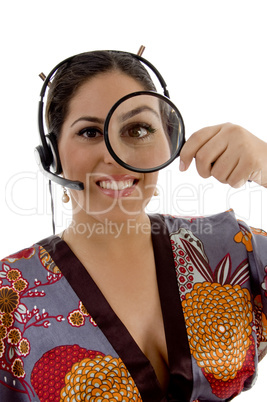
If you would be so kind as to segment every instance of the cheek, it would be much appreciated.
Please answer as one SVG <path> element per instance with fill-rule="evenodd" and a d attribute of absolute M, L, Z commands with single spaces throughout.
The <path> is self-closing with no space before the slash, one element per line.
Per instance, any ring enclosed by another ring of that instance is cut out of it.
<path fill-rule="evenodd" d="M 65 139 L 61 137 L 58 143 L 58 150 L 64 176 L 65 176 L 68 170 L 68 161 L 71 160 L 72 160 L 72 156 L 71 156 L 69 151 L 70 147 L 68 147 Z"/>
<path fill-rule="evenodd" d="M 59 144 L 59 153 L 62 166 L 63 172 L 64 177 L 71 179 L 76 180 L 82 179 L 84 181 L 86 174 L 92 170 L 94 161 L 92 159 L 92 155 L 89 155 L 84 146 L 78 145 L 74 143 L 68 145 L 67 141 L 61 141 Z"/>
<path fill-rule="evenodd" d="M 144 189 L 146 197 L 146 198 L 151 197 L 153 196 L 155 188 L 157 184 L 158 178 L 158 172 L 154 172 L 154 173 L 145 174 L 144 181 Z"/>

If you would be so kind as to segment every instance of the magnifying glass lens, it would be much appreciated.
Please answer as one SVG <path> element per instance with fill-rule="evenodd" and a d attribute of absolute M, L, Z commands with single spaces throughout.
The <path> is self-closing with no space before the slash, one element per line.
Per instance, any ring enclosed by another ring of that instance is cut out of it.
<path fill-rule="evenodd" d="M 113 156 L 120 164 L 130 169 L 141 171 L 153 171 L 158 170 L 165 166 L 178 155 L 184 142 L 184 127 L 181 115 L 177 109 L 168 98 L 156 93 L 134 93 L 122 99 L 114 105 L 106 120 L 106 133 L 108 145 Z"/>

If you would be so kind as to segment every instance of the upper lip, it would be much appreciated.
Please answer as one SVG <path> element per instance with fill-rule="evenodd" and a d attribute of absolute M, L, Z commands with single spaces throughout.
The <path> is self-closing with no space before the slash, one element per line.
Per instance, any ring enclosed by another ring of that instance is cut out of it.
<path fill-rule="evenodd" d="M 103 183 L 114 183 L 113 185 L 111 184 L 106 184 L 103 188 L 121 190 L 126 188 L 132 186 L 132 185 L 137 183 L 139 179 L 131 175 L 126 174 L 128 175 L 108 175 L 100 177 L 95 181 L 97 185 L 100 185 L 101 181 Z M 125 186 L 126 183 L 126 187 Z"/>
<path fill-rule="evenodd" d="M 139 180 L 139 179 L 131 175 L 126 174 L 128 175 L 108 175 L 102 176 L 96 179 L 95 182 L 108 181 L 112 182 L 116 181 L 117 182 L 122 181 L 133 180 Z"/>

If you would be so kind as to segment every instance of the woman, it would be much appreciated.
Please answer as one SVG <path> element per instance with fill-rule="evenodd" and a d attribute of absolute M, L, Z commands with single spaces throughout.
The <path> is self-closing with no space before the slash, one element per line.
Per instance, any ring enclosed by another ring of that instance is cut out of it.
<path fill-rule="evenodd" d="M 103 401 L 226 401 L 252 386 L 257 370 L 257 362 L 265 353 L 267 338 L 267 295 L 266 290 L 267 266 L 266 233 L 236 221 L 232 211 L 208 218 L 185 219 L 168 216 L 147 216 L 144 209 L 156 190 L 157 173 L 138 173 L 125 169 L 112 158 L 103 141 L 104 121 L 111 107 L 126 94 L 156 88 L 140 62 L 130 55 L 114 52 L 91 52 L 74 58 L 58 69 L 49 91 L 46 114 L 49 129 L 56 137 L 63 177 L 84 183 L 84 191 L 69 190 L 73 213 L 72 224 L 59 236 L 53 236 L 3 260 L 1 270 L 0 309 L 2 323 L 0 327 L 1 385 L 2 400 L 78 401 L 82 400 Z M 200 176 L 212 176 L 235 187 L 250 179 L 267 187 L 267 144 L 238 126 L 225 124 L 203 129 L 191 136 L 180 153 L 180 170 L 186 170 L 194 157 Z"/>

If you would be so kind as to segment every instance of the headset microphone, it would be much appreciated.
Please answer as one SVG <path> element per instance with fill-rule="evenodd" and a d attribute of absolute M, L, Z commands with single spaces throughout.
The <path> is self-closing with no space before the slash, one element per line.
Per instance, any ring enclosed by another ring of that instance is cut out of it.
<path fill-rule="evenodd" d="M 45 160 L 43 154 L 43 150 L 41 145 L 40 145 L 35 148 L 35 157 L 37 164 L 39 167 L 42 173 L 50 180 L 64 187 L 67 187 L 74 190 L 82 190 L 84 189 L 84 185 L 82 182 L 69 180 L 62 177 L 54 173 L 52 173 L 46 165 Z"/>

